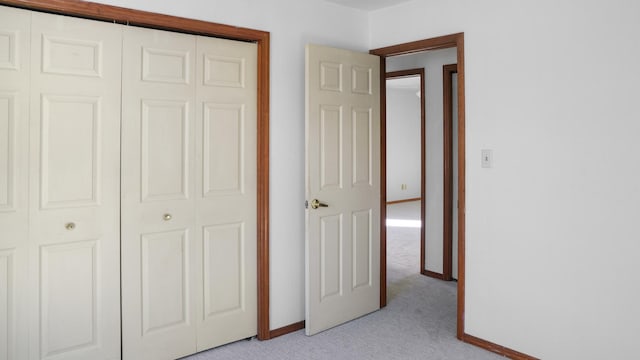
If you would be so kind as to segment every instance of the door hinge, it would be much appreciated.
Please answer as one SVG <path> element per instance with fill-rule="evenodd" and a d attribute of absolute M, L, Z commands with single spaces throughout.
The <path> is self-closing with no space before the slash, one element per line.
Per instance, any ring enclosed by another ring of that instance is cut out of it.
<path fill-rule="evenodd" d="M 309 201 L 305 200 L 305 209 L 308 209 L 308 202 Z"/>

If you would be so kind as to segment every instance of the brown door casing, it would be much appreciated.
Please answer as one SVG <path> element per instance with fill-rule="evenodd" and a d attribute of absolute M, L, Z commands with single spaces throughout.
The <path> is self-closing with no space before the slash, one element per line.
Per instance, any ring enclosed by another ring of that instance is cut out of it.
<path fill-rule="evenodd" d="M 386 72 L 386 61 L 387 57 L 455 47 L 457 51 L 458 77 L 458 189 L 459 202 L 458 217 L 458 256 L 459 262 L 457 312 L 457 337 L 463 341 L 465 337 L 464 328 L 464 314 L 465 298 L 464 294 L 465 286 L 464 270 L 465 238 L 465 147 L 465 121 L 464 62 L 464 33 L 448 35 L 370 50 L 371 54 L 380 56 L 381 66 L 381 80 L 383 80 Z M 386 306 L 386 235 L 384 221 L 386 214 L 384 206 L 386 202 L 386 162 L 383 157 L 381 164 L 381 179 L 385 183 L 381 185 L 381 241 L 381 245 L 380 303 L 381 307 Z M 381 150 L 384 154 L 386 150 L 386 92 L 383 86 L 381 92 Z"/>
<path fill-rule="evenodd" d="M 453 122 L 452 75 L 457 72 L 457 64 L 449 64 L 443 66 L 443 148 L 443 193 L 443 275 L 443 280 L 448 281 L 452 280 L 452 255 L 453 209 L 455 205 L 453 203 L 453 137 Z"/>

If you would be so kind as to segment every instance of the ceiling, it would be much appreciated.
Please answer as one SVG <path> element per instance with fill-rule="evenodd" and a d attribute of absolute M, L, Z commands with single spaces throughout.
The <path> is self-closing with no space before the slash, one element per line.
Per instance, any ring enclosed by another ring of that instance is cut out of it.
<path fill-rule="evenodd" d="M 413 0 L 324 0 L 330 2 L 349 7 L 363 10 L 370 11 L 392 6 L 411 1 Z"/>

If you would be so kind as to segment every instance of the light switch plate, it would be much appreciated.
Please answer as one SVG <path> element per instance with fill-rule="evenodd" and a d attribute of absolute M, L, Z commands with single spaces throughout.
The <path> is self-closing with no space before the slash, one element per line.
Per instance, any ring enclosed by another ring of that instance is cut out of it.
<path fill-rule="evenodd" d="M 482 159 L 481 162 L 481 167 L 484 168 L 491 168 L 493 163 L 493 154 L 491 149 L 482 149 L 481 152 Z"/>

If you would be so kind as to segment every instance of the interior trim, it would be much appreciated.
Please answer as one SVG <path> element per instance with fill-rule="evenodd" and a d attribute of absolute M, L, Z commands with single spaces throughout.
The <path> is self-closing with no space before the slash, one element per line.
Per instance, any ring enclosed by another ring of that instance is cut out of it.
<path fill-rule="evenodd" d="M 393 201 L 389 201 L 385 204 L 389 205 L 401 203 L 412 202 L 416 201 L 420 201 L 422 199 L 420 198 L 412 198 L 408 199 L 398 200 Z"/>
<path fill-rule="evenodd" d="M 386 92 L 386 86 L 380 86 L 380 95 L 381 99 L 379 104 L 380 108 L 380 154 L 384 154 L 380 156 L 380 232 L 380 267 L 379 272 L 380 284 L 379 305 L 381 309 L 387 305 L 387 273 L 386 269 L 387 265 L 386 246 L 386 226 L 387 210 L 386 203 L 387 193 L 386 189 L 387 185 L 386 176 Z M 380 55 L 380 84 L 386 84 L 386 58 Z"/>
<path fill-rule="evenodd" d="M 271 339 L 297 331 L 305 328 L 305 320 L 295 323 L 276 329 L 270 331 L 270 337 Z"/>
<path fill-rule="evenodd" d="M 453 280 L 452 274 L 453 222 L 453 211 L 455 204 L 453 204 L 453 118 L 452 74 L 457 73 L 457 64 L 448 64 L 443 66 L 443 270 L 442 274 L 445 281 L 449 281 Z"/>
<path fill-rule="evenodd" d="M 426 276 L 440 280 L 445 280 L 443 274 L 431 271 L 425 269 L 421 269 L 421 274 Z"/>
<path fill-rule="evenodd" d="M 470 344 L 480 347 L 497 354 L 516 360 L 538 360 L 540 359 L 531 356 L 511 349 L 476 337 L 465 333 L 463 341 Z"/>
<path fill-rule="evenodd" d="M 269 320 L 269 91 L 270 77 L 269 73 L 270 45 L 270 33 L 263 31 L 208 22 L 95 3 L 73 0 L 0 0 L 0 5 L 6 5 L 28 9 L 103 21 L 177 32 L 251 42 L 255 42 L 257 46 L 258 68 L 257 121 L 257 234 L 258 247 L 257 266 L 258 298 L 258 324 L 257 335 L 260 340 L 270 339 Z"/>

